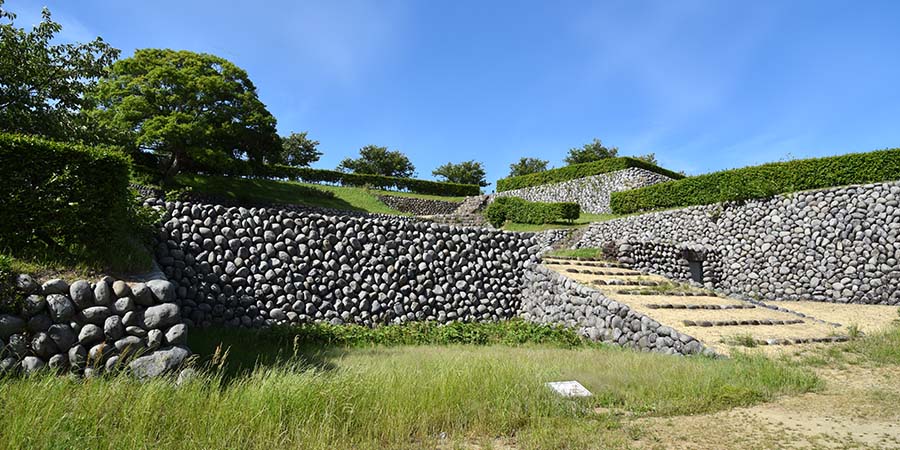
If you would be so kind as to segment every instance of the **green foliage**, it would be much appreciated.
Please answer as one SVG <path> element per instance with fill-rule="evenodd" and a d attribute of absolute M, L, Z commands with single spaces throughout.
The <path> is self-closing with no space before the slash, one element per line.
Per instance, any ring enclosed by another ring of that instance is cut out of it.
<path fill-rule="evenodd" d="M 638 159 L 627 157 L 619 157 L 617 158 L 608 158 L 592 162 L 571 165 L 528 175 L 506 178 L 497 181 L 497 191 L 500 192 L 547 184 L 558 183 L 575 179 L 627 169 L 633 167 L 640 168 L 676 179 L 683 178 L 683 175 L 667 170 Z"/>
<path fill-rule="evenodd" d="M 130 164 L 129 158 L 120 152 L 71 144 L 58 143 L 25 136 L 0 134 L 0 215 L 0 247 L 14 256 L 26 256 L 33 254 L 77 255 L 93 263 L 114 266 L 118 269 L 126 269 L 131 263 L 140 264 L 149 263 L 145 250 L 132 252 L 136 223 L 143 222 L 138 216 L 142 210 L 135 205 L 128 187 Z M 127 259 L 143 255 L 140 261 Z"/>
<path fill-rule="evenodd" d="M 223 171 L 226 175 L 249 177 L 260 177 L 278 179 L 284 179 L 309 183 L 334 183 L 342 186 L 361 187 L 368 187 L 373 189 L 407 191 L 422 194 L 444 196 L 466 196 L 479 195 L 481 191 L 479 186 L 406 178 L 367 174 L 349 173 L 331 170 L 317 169 L 306 167 L 291 167 L 283 165 L 272 165 L 260 166 L 241 161 L 231 161 L 223 167 Z"/>
<path fill-rule="evenodd" d="M 510 172 L 509 177 L 516 177 L 546 171 L 548 168 L 549 161 L 536 158 L 522 157 L 519 161 L 510 165 Z"/>
<path fill-rule="evenodd" d="M 657 159 L 656 158 L 655 153 L 649 153 L 645 155 L 643 155 L 635 156 L 635 159 L 638 159 L 646 162 L 653 165 L 658 165 Z"/>
<path fill-rule="evenodd" d="M 293 167 L 303 167 L 308 166 L 312 163 L 318 161 L 322 153 L 317 150 L 318 141 L 312 140 L 307 137 L 307 132 L 291 133 L 288 137 L 281 137 L 282 149 L 281 153 L 275 161 L 282 164 Z"/>
<path fill-rule="evenodd" d="M 95 97 L 100 107 L 94 114 L 100 122 L 118 136 L 117 143 L 136 152 L 140 148 L 166 157 L 163 172 L 170 177 L 184 168 L 216 173 L 229 161 L 242 158 L 258 163 L 275 158 L 282 150 L 275 128 L 276 120 L 258 98 L 256 89 L 246 72 L 227 60 L 213 55 L 163 49 L 140 49 L 131 57 L 116 62 L 98 86 Z"/>
<path fill-rule="evenodd" d="M 489 184 L 486 180 L 486 173 L 481 163 L 471 160 L 457 164 L 451 163 L 447 163 L 435 169 L 432 173 L 435 176 L 443 177 L 443 181 L 453 183 L 475 185 L 483 187 Z"/>
<path fill-rule="evenodd" d="M 0 313 L 17 313 L 19 309 L 18 300 L 18 296 L 15 287 L 14 277 L 16 275 L 13 270 L 13 259 L 8 255 L 0 253 Z"/>
<path fill-rule="evenodd" d="M 576 203 L 552 203 L 532 202 L 514 197 L 497 197 L 484 211 L 485 217 L 492 226 L 499 228 L 508 221 L 526 224 L 547 224 L 562 220 L 572 221 L 578 218 L 580 213 L 580 206 Z"/>
<path fill-rule="evenodd" d="M 399 151 L 390 151 L 387 147 L 383 147 L 372 145 L 368 145 L 360 149 L 360 157 L 356 159 L 346 158 L 339 165 L 337 169 L 342 172 L 350 172 L 356 174 L 364 174 L 377 175 L 389 177 L 408 178 L 412 176 L 415 171 L 415 168 L 407 156 Z"/>
<path fill-rule="evenodd" d="M 870 152 L 774 163 L 717 172 L 649 186 L 634 190 L 612 193 L 610 205 L 615 213 L 629 213 L 659 209 L 690 206 L 769 197 L 778 194 L 804 190 L 877 182 L 900 179 L 900 149 L 890 149 Z"/>
<path fill-rule="evenodd" d="M 591 143 L 586 144 L 580 148 L 574 148 L 570 149 L 568 155 L 564 160 L 569 165 L 587 163 L 609 158 L 615 158 L 618 154 L 618 148 L 614 147 L 610 148 L 605 147 L 600 140 L 595 138 Z"/>
<path fill-rule="evenodd" d="M 570 348 L 598 345 L 584 339 L 572 330 L 556 325 L 537 324 L 520 320 L 512 320 L 500 322 L 470 323 L 455 322 L 444 324 L 433 322 L 412 322 L 400 325 L 388 325 L 371 328 L 358 325 L 333 325 L 326 323 L 307 324 L 299 326 L 277 327 L 269 331 L 261 331 L 256 339 L 271 340 L 283 344 L 297 343 L 302 346 L 339 347 L 393 346 L 402 345 L 494 345 L 498 344 L 509 345 L 540 344 Z"/>
<path fill-rule="evenodd" d="M 4 0 L 0 0 L 0 19 L 10 21 L 0 24 L 0 132 L 7 132 L 40 135 L 59 140 L 78 140 L 93 142 L 97 140 L 98 126 L 81 111 L 92 108 L 92 104 L 85 94 L 92 89 L 98 79 L 119 55 L 119 50 L 111 47 L 99 37 L 89 43 L 55 43 L 62 26 L 52 20 L 50 12 L 46 7 L 42 12 L 42 20 L 29 31 L 14 25 L 15 15 L 3 8 Z"/>

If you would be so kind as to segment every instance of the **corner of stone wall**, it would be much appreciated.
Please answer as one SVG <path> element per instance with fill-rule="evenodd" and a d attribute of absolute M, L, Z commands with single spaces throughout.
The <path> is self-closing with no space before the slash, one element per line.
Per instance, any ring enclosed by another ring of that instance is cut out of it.
<path fill-rule="evenodd" d="M 684 355 L 697 354 L 715 355 L 714 351 L 706 347 L 695 338 L 677 331 L 633 310 L 627 306 L 605 297 L 602 293 L 578 283 L 539 264 L 527 268 L 523 278 L 522 301 L 518 315 L 525 320 L 537 323 L 560 325 L 578 330 L 582 335 L 593 340 L 642 351 Z"/>

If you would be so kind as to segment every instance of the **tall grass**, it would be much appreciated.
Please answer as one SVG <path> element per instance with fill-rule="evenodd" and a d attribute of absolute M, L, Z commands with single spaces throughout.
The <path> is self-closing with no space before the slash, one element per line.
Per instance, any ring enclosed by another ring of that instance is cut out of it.
<path fill-rule="evenodd" d="M 765 400 L 777 395 L 809 391 L 818 387 L 818 380 L 807 372 L 762 358 L 711 359 L 698 357 L 680 358 L 602 348 L 567 349 L 529 346 L 422 346 L 320 349 L 314 359 L 305 354 L 268 366 L 259 364 L 251 373 L 227 380 L 217 370 L 200 370 L 201 375 L 178 386 L 169 379 L 142 383 L 123 377 L 82 380 L 56 376 L 0 380 L 0 448 L 26 447 L 51 448 L 115 447 L 131 448 L 433 448 L 439 444 L 491 443 L 495 439 L 512 440 L 518 448 L 594 448 L 600 443 L 626 442 L 617 418 L 592 412 L 598 406 L 659 415 L 702 412 Z M 597 395 L 593 398 L 575 401 L 557 398 L 543 383 L 576 378 Z"/>

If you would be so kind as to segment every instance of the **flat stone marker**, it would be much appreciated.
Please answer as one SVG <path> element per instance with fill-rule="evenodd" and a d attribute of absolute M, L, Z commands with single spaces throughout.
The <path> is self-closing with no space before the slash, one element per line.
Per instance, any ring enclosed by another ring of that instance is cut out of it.
<path fill-rule="evenodd" d="M 577 381 L 560 381 L 558 382 L 549 382 L 545 384 L 561 396 L 570 398 L 573 397 L 591 397 L 593 394 Z"/>

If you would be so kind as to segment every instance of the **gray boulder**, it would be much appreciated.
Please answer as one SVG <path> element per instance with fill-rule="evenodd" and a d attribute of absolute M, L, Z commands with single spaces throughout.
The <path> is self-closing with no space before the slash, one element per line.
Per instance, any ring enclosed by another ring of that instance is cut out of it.
<path fill-rule="evenodd" d="M 46 297 L 47 304 L 50 315 L 54 322 L 59 323 L 67 322 L 75 315 L 76 311 L 75 304 L 70 299 L 63 295 L 59 294 L 51 294 Z"/>
<path fill-rule="evenodd" d="M 0 317 L 0 339 L 7 339 L 12 335 L 24 331 L 26 324 L 24 320 L 19 317 L 5 314 L 1 314 Z"/>
<path fill-rule="evenodd" d="M 115 341 L 121 338 L 125 335 L 125 328 L 119 316 L 111 316 L 106 319 L 104 326 L 104 334 L 107 340 L 111 341 Z"/>
<path fill-rule="evenodd" d="M 116 298 L 130 297 L 132 295 L 132 291 L 129 285 L 125 281 L 118 280 L 113 283 L 112 288 L 114 294 Z"/>
<path fill-rule="evenodd" d="M 34 354 L 44 359 L 47 359 L 58 352 L 57 346 L 47 333 L 42 332 L 34 335 L 31 342 L 31 348 Z"/>
<path fill-rule="evenodd" d="M 7 342 L 6 349 L 8 354 L 14 355 L 20 358 L 24 357 L 28 351 L 28 342 L 26 338 L 23 334 L 15 334 L 10 336 Z"/>
<path fill-rule="evenodd" d="M 79 309 L 83 309 L 92 306 L 94 302 L 93 293 L 90 285 L 87 281 L 79 280 L 72 284 L 69 289 L 69 294 L 72 300 Z"/>
<path fill-rule="evenodd" d="M 56 354 L 51 357 L 48 362 L 48 366 L 53 370 L 59 372 L 63 371 L 68 368 L 68 359 L 66 354 L 59 353 L 61 354 Z"/>
<path fill-rule="evenodd" d="M 150 289 L 146 284 L 142 283 L 136 283 L 132 288 L 133 297 L 138 305 L 145 306 L 152 306 L 154 302 L 153 301 L 153 295 Z"/>
<path fill-rule="evenodd" d="M 154 306 L 146 309 L 144 313 L 143 324 L 145 329 L 155 329 L 166 328 L 180 322 L 181 318 L 178 306 L 172 303 L 166 303 Z"/>
<path fill-rule="evenodd" d="M 135 306 L 133 299 L 129 297 L 123 297 L 116 300 L 114 304 L 113 309 L 118 315 L 123 315 L 134 310 Z"/>
<path fill-rule="evenodd" d="M 94 289 L 94 295 L 96 304 L 102 306 L 111 306 L 113 301 L 113 293 L 111 288 L 109 284 L 102 280 L 97 283 Z"/>
<path fill-rule="evenodd" d="M 164 280 L 152 280 L 146 283 L 154 295 L 157 303 L 169 303 L 175 301 L 175 287 L 171 282 Z"/>
<path fill-rule="evenodd" d="M 177 346 L 155 351 L 148 355 L 137 358 L 131 362 L 129 366 L 133 374 L 140 379 L 146 379 L 159 376 L 178 368 L 190 355 L 190 351 L 183 347 Z"/>
<path fill-rule="evenodd" d="M 48 329 L 48 334 L 56 345 L 58 349 L 65 351 L 77 343 L 77 337 L 73 329 L 67 324 L 54 324 Z"/>
<path fill-rule="evenodd" d="M 34 316 L 29 319 L 27 325 L 27 329 L 32 332 L 38 332 L 47 331 L 53 323 L 53 321 L 49 315 L 41 313 Z"/>
<path fill-rule="evenodd" d="M 85 346 L 81 345 L 76 345 L 69 349 L 68 354 L 68 360 L 71 366 L 77 369 L 84 368 L 87 360 L 87 350 Z"/>
<path fill-rule="evenodd" d="M 83 326 L 79 334 L 78 339 L 79 343 L 87 346 L 95 343 L 103 341 L 104 337 L 104 333 L 102 329 L 98 326 L 93 324 L 87 324 Z"/>
<path fill-rule="evenodd" d="M 39 290 L 41 286 L 28 274 L 18 274 L 15 281 L 17 290 L 25 294 L 31 294 Z"/>
<path fill-rule="evenodd" d="M 162 346 L 164 336 L 161 330 L 157 329 L 153 329 L 148 332 L 147 339 L 147 346 L 149 349 L 154 350 Z"/>
<path fill-rule="evenodd" d="M 64 280 L 60 279 L 52 279 L 45 282 L 42 286 L 42 290 L 43 294 L 47 295 L 52 294 L 60 294 L 65 295 L 69 293 L 69 286 Z"/>
<path fill-rule="evenodd" d="M 103 324 L 108 317 L 113 313 L 108 307 L 104 306 L 95 306 L 84 309 L 81 313 L 83 317 L 85 322 L 97 325 Z"/>
<path fill-rule="evenodd" d="M 22 361 L 22 366 L 26 374 L 33 374 L 39 371 L 45 367 L 46 363 L 40 358 L 33 356 L 26 356 Z"/>
<path fill-rule="evenodd" d="M 26 297 L 23 304 L 23 309 L 25 316 L 30 317 L 35 315 L 44 311 L 46 306 L 46 301 L 44 297 L 40 295 L 33 294 Z"/>
<path fill-rule="evenodd" d="M 183 324 L 176 324 L 171 327 L 167 330 L 165 334 L 166 342 L 170 345 L 183 345 L 187 343 L 187 327 Z"/>
<path fill-rule="evenodd" d="M 18 363 L 17 359 L 13 357 L 6 357 L 1 359 L 0 360 L 0 374 L 8 373 L 14 371 Z"/>
<path fill-rule="evenodd" d="M 134 336 L 127 336 L 123 338 L 118 340 L 114 344 L 117 351 L 121 353 L 127 350 L 132 353 L 140 350 L 144 348 L 143 342 L 141 338 Z"/>

